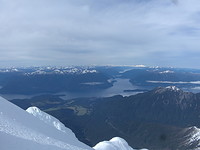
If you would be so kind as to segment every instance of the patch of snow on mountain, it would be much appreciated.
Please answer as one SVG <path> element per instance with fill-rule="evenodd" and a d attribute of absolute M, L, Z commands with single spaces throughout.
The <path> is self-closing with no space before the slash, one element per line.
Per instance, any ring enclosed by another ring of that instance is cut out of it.
<path fill-rule="evenodd" d="M 159 71 L 160 74 L 173 73 L 174 73 L 174 71 L 168 70 L 160 72 Z"/>
<path fill-rule="evenodd" d="M 6 69 L 0 69 L 0 72 L 4 73 L 11 72 L 18 72 L 20 71 L 16 68 L 10 68 Z"/>
<path fill-rule="evenodd" d="M 135 67 L 139 67 L 144 68 L 147 66 L 143 65 L 135 65 Z"/>
<path fill-rule="evenodd" d="M 52 71 L 54 72 L 52 73 L 59 74 L 63 74 L 64 72 L 58 69 L 56 69 Z"/>
<path fill-rule="evenodd" d="M 97 73 L 97 71 L 95 70 L 90 70 L 86 69 L 82 71 L 82 74 L 91 73 Z"/>
<path fill-rule="evenodd" d="M 29 73 L 25 73 L 25 75 L 43 75 L 48 74 L 44 71 L 42 70 L 36 70 L 36 71 Z"/>
<path fill-rule="evenodd" d="M 104 141 L 99 143 L 93 147 L 95 150 L 133 150 L 135 149 L 131 148 L 125 140 L 119 137 L 115 137 L 113 138 L 109 141 Z M 148 150 L 146 149 L 140 149 L 143 150 Z"/>
<path fill-rule="evenodd" d="M 180 89 L 175 86 L 167 86 L 166 89 L 169 89 L 175 91 L 180 91 Z"/>
<path fill-rule="evenodd" d="M 200 129 L 195 126 L 188 128 L 188 129 L 193 131 L 191 133 L 190 131 L 190 136 L 191 136 L 188 141 L 189 145 L 190 144 L 197 141 L 199 142 L 198 146 L 200 146 Z"/>

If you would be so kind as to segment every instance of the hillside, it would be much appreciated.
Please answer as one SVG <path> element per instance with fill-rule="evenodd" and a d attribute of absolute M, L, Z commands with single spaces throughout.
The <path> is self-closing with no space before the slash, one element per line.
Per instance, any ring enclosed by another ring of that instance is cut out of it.
<path fill-rule="evenodd" d="M 61 120 L 66 126 L 70 127 L 77 136 L 79 140 L 91 146 L 93 146 L 104 140 L 109 140 L 114 137 L 121 137 L 127 141 L 132 147 L 142 148 L 145 147 L 152 150 L 173 149 L 182 149 L 180 150 L 194 149 L 199 148 L 199 141 L 198 137 L 193 140 L 193 134 L 197 132 L 196 127 L 199 128 L 199 122 L 200 94 L 196 94 L 188 92 L 185 92 L 178 88 L 173 86 L 167 87 L 160 87 L 148 92 L 143 93 L 127 97 L 119 96 L 104 98 L 82 98 L 65 101 L 55 95 L 54 96 L 48 95 L 36 98 L 23 100 L 15 100 L 11 101 L 24 108 L 34 105 Z M 187 141 L 192 141 L 191 143 Z"/>

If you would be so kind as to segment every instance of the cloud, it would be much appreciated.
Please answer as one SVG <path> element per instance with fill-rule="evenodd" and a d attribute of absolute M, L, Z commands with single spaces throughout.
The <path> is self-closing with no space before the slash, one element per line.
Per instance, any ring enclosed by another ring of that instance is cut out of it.
<path fill-rule="evenodd" d="M 61 65 L 98 64 L 136 64 L 140 63 L 148 65 L 167 65 L 192 67 L 196 63 L 192 58 L 189 64 L 185 62 L 185 55 L 181 54 L 183 52 L 191 56 L 198 51 L 199 45 L 198 37 L 200 36 L 199 19 L 200 1 L 196 0 L 184 0 L 180 1 L 174 0 L 106 0 L 97 1 L 93 0 L 78 0 L 74 1 L 70 0 L 38 0 L 34 1 L 28 0 L 0 0 L 0 54 L 4 61 L 0 61 L 0 65 L 26 64 L 29 65 Z"/>
<path fill-rule="evenodd" d="M 172 0 L 173 3 L 177 5 L 179 1 L 177 0 Z"/>

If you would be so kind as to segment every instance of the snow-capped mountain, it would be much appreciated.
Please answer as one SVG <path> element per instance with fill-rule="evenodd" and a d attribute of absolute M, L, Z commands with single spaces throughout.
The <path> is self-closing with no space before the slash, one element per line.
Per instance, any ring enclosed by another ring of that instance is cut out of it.
<path fill-rule="evenodd" d="M 42 67 L 38 68 L 34 68 L 29 72 L 24 72 L 24 75 L 40 75 L 55 74 L 82 74 L 93 73 L 97 73 L 97 70 L 93 69 L 94 68 L 84 67 Z"/>
<path fill-rule="evenodd" d="M 169 86 L 165 87 L 159 87 L 154 89 L 155 91 L 155 93 L 159 93 L 160 94 L 168 92 L 175 92 L 184 93 L 184 91 L 183 91 L 179 88 L 175 86 Z"/>
<path fill-rule="evenodd" d="M 115 137 L 113 138 L 109 141 L 104 141 L 99 143 L 93 147 L 95 150 L 135 150 L 129 146 L 127 142 L 123 139 L 118 137 Z M 146 149 L 140 149 L 143 150 L 148 150 Z"/>

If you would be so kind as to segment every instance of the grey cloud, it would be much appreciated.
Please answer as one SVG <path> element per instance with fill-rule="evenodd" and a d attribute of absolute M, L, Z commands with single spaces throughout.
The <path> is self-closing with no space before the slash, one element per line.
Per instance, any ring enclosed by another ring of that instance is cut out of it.
<path fill-rule="evenodd" d="M 138 63 L 154 65 L 158 64 L 180 66 L 180 64 L 185 64 L 185 57 L 179 58 L 179 64 L 175 61 L 174 56 L 178 55 L 181 51 L 189 53 L 198 51 L 199 44 L 198 39 L 200 35 L 199 30 L 199 18 L 200 2 L 197 0 L 184 0 L 180 1 L 174 0 L 112 0 L 109 1 L 105 0 L 98 1 L 92 0 L 87 0 L 83 1 L 79 0 L 74 1 L 70 0 L 62 0 L 58 1 L 52 0 L 38 0 L 34 1 L 28 0 L 0 0 L 0 55 L 5 61 L 0 61 L 0 65 L 7 61 L 9 65 L 26 62 L 26 64 L 50 65 L 81 64 L 128 64 L 134 64 Z M 157 54 L 161 55 L 168 54 L 164 61 L 155 55 Z M 191 62 L 189 67 L 193 67 Z"/>

